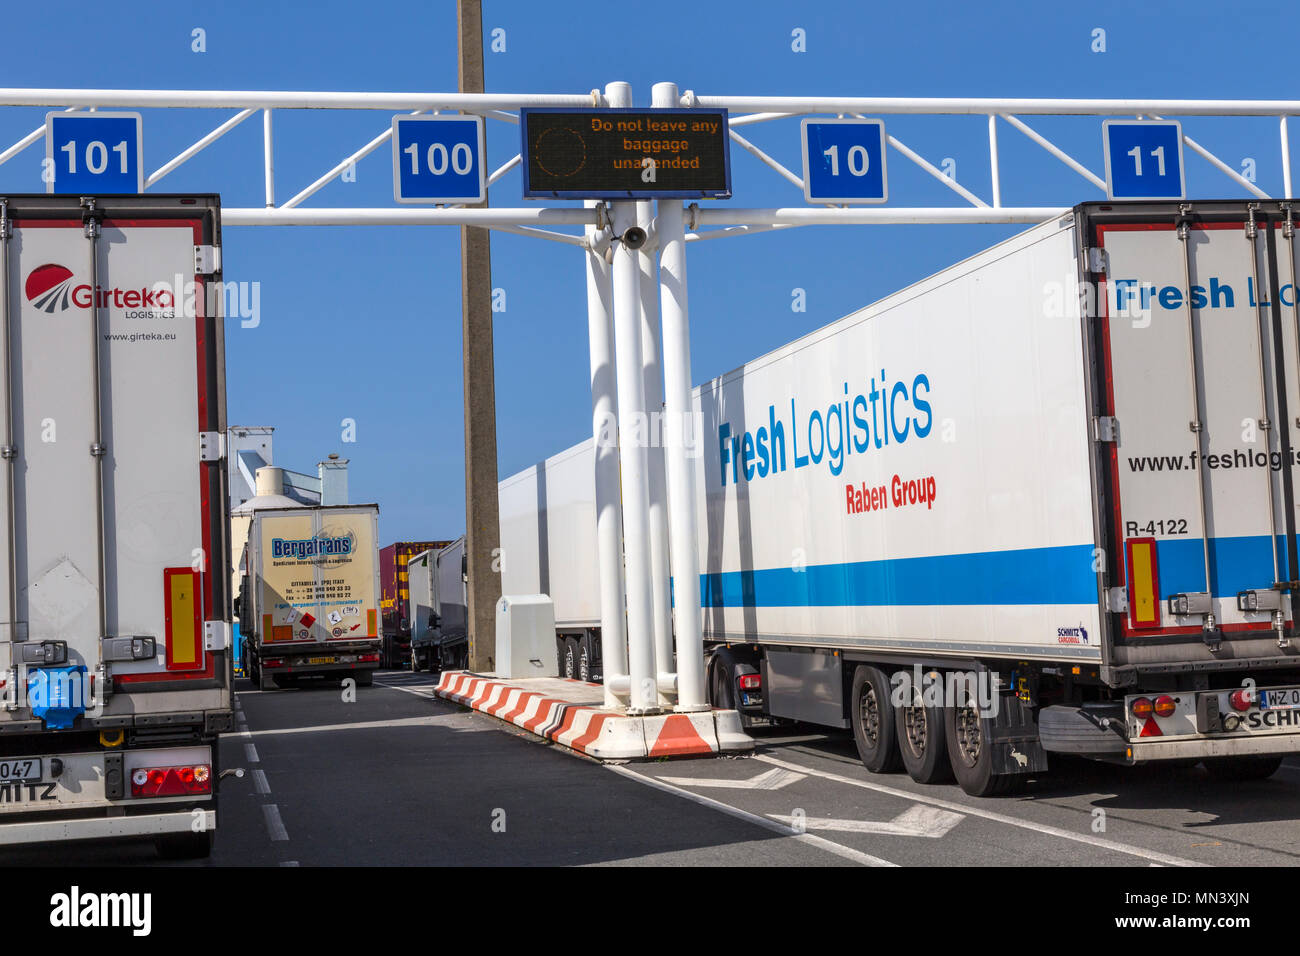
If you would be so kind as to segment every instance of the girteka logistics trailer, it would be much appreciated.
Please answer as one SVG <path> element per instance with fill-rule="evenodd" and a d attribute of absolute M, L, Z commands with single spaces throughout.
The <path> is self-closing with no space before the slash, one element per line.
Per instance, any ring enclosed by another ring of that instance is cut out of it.
<path fill-rule="evenodd" d="M 231 724 L 229 549 L 222 437 L 226 426 L 218 197 L 161 195 L 145 197 L 0 196 L 0 389 L 4 390 L 0 442 L 3 544 L 0 548 L 0 844 L 114 837 L 152 838 L 164 855 L 207 856 L 216 827 L 217 735 Z"/>
<path fill-rule="evenodd" d="M 1073 754 L 1127 764 L 1166 760 L 1201 761 L 1214 776 L 1240 780 L 1270 775 L 1300 744 L 1300 644 L 1293 613 L 1298 578 L 1295 440 L 1300 431 L 1295 209 L 1289 202 L 1087 203 L 714 380 L 694 392 L 701 599 L 711 700 L 753 718 L 783 718 L 852 729 L 865 767 L 877 773 L 903 765 L 918 782 L 955 778 L 969 794 L 992 795 L 1047 769 L 1049 753 Z M 590 442 L 502 483 L 501 515 L 507 594 L 545 590 L 556 597 L 556 620 L 593 619 L 590 608 L 562 608 L 563 595 L 599 595 L 593 564 L 558 549 L 579 538 L 594 547 L 595 527 L 557 534 L 553 524 L 572 514 L 594 524 L 594 506 L 576 507 L 574 483 L 549 480 L 549 468 L 592 475 Z"/>
<path fill-rule="evenodd" d="M 244 552 L 237 610 L 244 641 L 243 664 L 260 689 L 288 686 L 301 677 L 354 678 L 359 686 L 371 685 L 380 660 L 377 504 L 263 507 L 261 495 L 247 503 L 250 520 Z"/>

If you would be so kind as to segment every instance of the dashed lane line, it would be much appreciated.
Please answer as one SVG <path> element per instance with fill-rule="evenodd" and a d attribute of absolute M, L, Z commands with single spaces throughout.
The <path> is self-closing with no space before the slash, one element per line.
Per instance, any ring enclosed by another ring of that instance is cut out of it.
<path fill-rule="evenodd" d="M 864 866 L 883 867 L 897 867 L 897 864 L 808 833 L 802 833 L 792 828 L 714 799 L 700 795 L 642 774 L 620 765 L 606 765 L 607 769 L 650 787 L 674 794 L 683 798 L 761 827 L 777 834 L 820 849 Z"/>
<path fill-rule="evenodd" d="M 246 760 L 250 763 L 259 763 L 260 759 L 254 744 L 250 742 L 244 744 L 245 747 Z"/>
<path fill-rule="evenodd" d="M 276 804 L 264 804 L 262 808 L 267 829 L 271 841 L 276 842 L 288 841 L 289 837 Z"/>
<path fill-rule="evenodd" d="M 271 791 L 268 782 L 265 771 L 261 769 L 255 769 L 252 774 L 254 784 L 256 792 L 260 795 L 269 795 Z"/>
<path fill-rule="evenodd" d="M 1151 850 L 1087 834 L 1038 823 L 972 806 L 880 784 L 869 780 L 857 779 L 786 761 L 764 754 L 757 754 L 752 759 L 765 762 L 791 771 L 813 775 L 829 780 L 976 817 L 1063 839 L 1072 841 L 1170 866 L 1191 867 L 1203 867 L 1209 864 Z"/>

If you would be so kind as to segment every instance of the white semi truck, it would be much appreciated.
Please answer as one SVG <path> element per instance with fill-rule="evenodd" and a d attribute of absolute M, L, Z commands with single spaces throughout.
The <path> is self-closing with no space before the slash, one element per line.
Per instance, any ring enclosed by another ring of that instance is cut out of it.
<path fill-rule="evenodd" d="M 117 837 L 153 839 L 164 856 L 207 856 L 215 834 L 219 734 L 231 726 L 229 550 L 223 440 L 226 425 L 219 208 L 217 196 L 0 197 L 0 537 L 0 845 Z"/>
<path fill-rule="evenodd" d="M 289 686 L 303 677 L 354 678 L 359 686 L 369 686 L 379 665 L 381 636 L 379 630 L 378 508 L 375 504 L 303 507 L 286 499 L 278 503 L 260 495 L 239 508 L 250 517 L 243 555 L 238 612 L 245 644 L 242 656 L 246 670 L 260 689 Z"/>
<path fill-rule="evenodd" d="M 1295 206 L 1280 202 L 1087 203 L 716 379 L 695 390 L 699 579 L 711 701 L 755 719 L 786 719 L 851 729 L 868 771 L 904 768 L 919 782 L 955 779 L 971 795 L 994 795 L 1047 768 L 1050 754 L 1074 754 L 1112 762 L 1201 761 L 1213 775 L 1239 780 L 1267 776 L 1300 747 L 1300 640 L 1293 611 L 1298 581 L 1296 476 L 1300 405 Z M 552 494 L 593 497 L 593 479 L 554 480 L 560 474 L 592 474 L 590 441 L 500 484 L 505 593 L 551 592 L 558 618 L 593 626 L 599 614 L 570 601 L 596 599 L 594 510 L 589 503 L 552 510 Z"/>

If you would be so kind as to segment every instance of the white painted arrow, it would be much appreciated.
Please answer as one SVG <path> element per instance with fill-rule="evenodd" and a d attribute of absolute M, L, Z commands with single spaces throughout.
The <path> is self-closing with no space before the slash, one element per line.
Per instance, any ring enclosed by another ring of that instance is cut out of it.
<path fill-rule="evenodd" d="M 804 779 L 806 775 L 779 768 L 774 768 L 747 780 L 737 780 L 714 778 L 661 777 L 656 779 L 679 786 L 713 788 L 755 790 L 776 790 L 795 782 Z"/>
<path fill-rule="evenodd" d="M 966 817 L 962 814 L 948 811 L 933 807 L 915 805 L 889 821 L 883 822 L 844 819 L 808 818 L 799 820 L 806 831 L 814 830 L 938 838 L 943 836 Z M 796 825 L 796 818 L 788 815 L 768 814 L 773 818 L 792 827 Z"/>

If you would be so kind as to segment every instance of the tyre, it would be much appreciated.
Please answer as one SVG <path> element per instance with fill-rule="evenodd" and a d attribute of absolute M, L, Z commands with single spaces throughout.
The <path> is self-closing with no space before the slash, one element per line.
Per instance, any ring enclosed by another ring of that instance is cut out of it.
<path fill-rule="evenodd" d="M 1282 755 L 1260 755 L 1216 758 L 1202 761 L 1211 778 L 1227 781 L 1245 781 L 1266 779 L 1274 774 L 1280 767 L 1283 761 Z"/>
<path fill-rule="evenodd" d="M 169 834 L 155 839 L 155 847 L 160 858 L 170 860 L 195 859 L 206 859 L 211 855 L 214 833 L 209 830 L 198 833 L 189 833 Z"/>
<path fill-rule="evenodd" d="M 579 653 L 578 642 L 576 638 L 569 637 L 564 640 L 563 647 L 564 652 L 561 664 L 561 676 L 570 679 L 577 679 L 578 673 L 578 663 Z"/>
<path fill-rule="evenodd" d="M 353 675 L 356 681 L 357 687 L 368 687 L 373 685 L 374 681 L 374 670 L 365 670 L 363 671 L 356 671 Z"/>
<path fill-rule="evenodd" d="M 955 778 L 965 793 L 979 797 L 995 796 L 1009 792 L 1021 780 L 1019 776 L 994 774 L 990 721 L 980 715 L 976 700 L 972 697 L 959 707 L 954 703 L 944 708 L 944 721 L 949 762 Z"/>
<path fill-rule="evenodd" d="M 259 690 L 265 691 L 270 689 L 273 685 L 271 678 L 263 672 L 259 666 L 257 669 L 256 683 Z"/>
<path fill-rule="evenodd" d="M 710 673 L 709 690 L 709 701 L 714 708 L 730 710 L 735 708 L 735 681 L 734 660 L 730 654 L 721 651 L 715 655 Z"/>
<path fill-rule="evenodd" d="M 590 639 L 581 639 L 579 643 L 580 649 L 578 664 L 578 679 L 584 682 L 591 683 L 592 666 L 591 668 Z"/>
<path fill-rule="evenodd" d="M 866 769 L 873 773 L 889 773 L 898 770 L 901 761 L 895 728 L 895 709 L 891 704 L 889 679 L 886 674 L 874 666 L 858 665 L 854 672 L 850 696 L 850 714 L 853 733 L 859 756 Z"/>
<path fill-rule="evenodd" d="M 922 703 L 920 688 L 913 688 L 915 699 L 912 704 L 894 708 L 894 721 L 901 762 L 911 778 L 918 783 L 932 784 L 950 781 L 954 777 L 948 754 L 943 707 Z"/>

